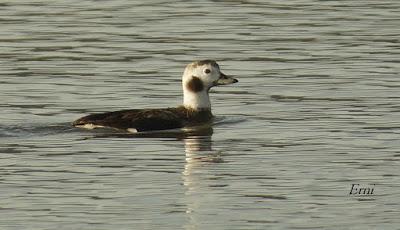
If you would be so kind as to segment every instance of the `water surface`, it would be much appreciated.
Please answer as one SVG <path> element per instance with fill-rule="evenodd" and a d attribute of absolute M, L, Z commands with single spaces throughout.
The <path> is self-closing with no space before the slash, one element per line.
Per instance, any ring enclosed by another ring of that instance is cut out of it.
<path fill-rule="evenodd" d="M 400 1 L 330 1 L 302 0 L 286 2 L 268 1 L 88 1 L 21 1 L 0 2 L 0 229 L 266 229 L 397 229 L 399 224 L 400 97 L 399 28 Z M 134 108 L 165 107 L 179 105 L 182 99 L 180 79 L 184 66 L 191 61 L 206 58 L 217 59 L 224 73 L 237 76 L 239 84 L 212 89 L 213 112 L 218 118 L 213 126 L 194 133 L 168 133 L 138 136 L 102 130 L 87 131 L 71 128 L 70 121 L 89 113 Z M 352 184 L 374 185 L 374 196 L 349 196 Z"/>

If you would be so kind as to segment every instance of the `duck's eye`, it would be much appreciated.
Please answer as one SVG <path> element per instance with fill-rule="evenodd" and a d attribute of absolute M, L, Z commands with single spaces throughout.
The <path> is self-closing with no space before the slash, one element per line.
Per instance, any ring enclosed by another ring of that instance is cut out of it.
<path fill-rule="evenodd" d="M 207 74 L 211 72 L 211 70 L 210 69 L 206 69 L 203 71 Z"/>

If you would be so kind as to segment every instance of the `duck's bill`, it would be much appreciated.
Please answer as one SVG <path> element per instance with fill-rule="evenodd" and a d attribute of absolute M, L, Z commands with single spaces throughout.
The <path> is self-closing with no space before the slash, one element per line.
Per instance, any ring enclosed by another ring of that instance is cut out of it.
<path fill-rule="evenodd" d="M 236 83 L 238 82 L 238 80 L 232 77 L 230 77 L 226 75 L 221 72 L 220 74 L 220 78 L 215 82 L 215 85 L 226 85 Z"/>

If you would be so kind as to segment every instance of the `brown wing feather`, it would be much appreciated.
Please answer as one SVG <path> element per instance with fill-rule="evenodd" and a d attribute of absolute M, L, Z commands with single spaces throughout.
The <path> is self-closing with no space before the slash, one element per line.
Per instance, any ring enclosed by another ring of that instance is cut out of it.
<path fill-rule="evenodd" d="M 123 110 L 119 111 L 88 115 L 77 120 L 72 124 L 75 126 L 81 126 L 87 124 L 91 124 L 96 125 L 116 128 L 121 129 L 134 128 L 138 131 L 162 130 L 169 129 L 179 128 L 185 126 L 185 120 L 180 113 L 176 113 L 173 109 L 145 109 L 143 110 Z"/>

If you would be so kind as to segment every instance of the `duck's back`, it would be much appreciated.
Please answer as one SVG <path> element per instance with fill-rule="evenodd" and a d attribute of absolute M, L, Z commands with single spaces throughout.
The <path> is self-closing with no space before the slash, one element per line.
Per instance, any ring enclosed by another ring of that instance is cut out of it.
<path fill-rule="evenodd" d="M 73 126 L 78 127 L 91 128 L 104 127 L 108 127 L 127 130 L 134 130 L 138 132 L 157 130 L 161 130 L 181 128 L 188 125 L 209 121 L 212 117 L 211 111 L 192 111 L 182 107 L 177 108 L 155 109 L 139 109 L 125 110 L 96 114 L 92 114 L 81 118 L 73 122 Z"/>

